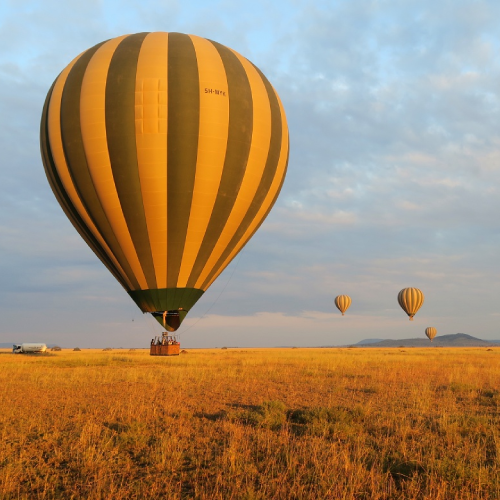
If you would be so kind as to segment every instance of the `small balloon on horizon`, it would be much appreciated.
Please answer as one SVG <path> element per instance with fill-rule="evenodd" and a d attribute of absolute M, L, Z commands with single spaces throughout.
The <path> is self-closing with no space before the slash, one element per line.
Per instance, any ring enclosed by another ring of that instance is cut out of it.
<path fill-rule="evenodd" d="M 350 297 L 347 295 L 338 295 L 335 299 L 335 304 L 336 306 L 342 314 L 343 317 L 345 315 L 344 314 L 350 306 L 352 301 Z"/>
<path fill-rule="evenodd" d="M 437 329 L 434 327 L 427 327 L 425 331 L 425 334 L 429 339 L 432 343 L 432 341 L 435 337 L 437 333 Z"/>

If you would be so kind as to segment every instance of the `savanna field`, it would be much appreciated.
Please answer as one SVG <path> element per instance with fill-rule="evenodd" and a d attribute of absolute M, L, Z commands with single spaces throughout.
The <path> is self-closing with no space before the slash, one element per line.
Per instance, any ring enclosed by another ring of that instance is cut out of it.
<path fill-rule="evenodd" d="M 175 358 L 150 357 L 147 350 L 66 350 L 45 355 L 13 355 L 4 350 L 0 356 L 0 499 L 435 499 L 500 499 L 500 348 L 450 349 L 236 349 L 191 350 Z"/>

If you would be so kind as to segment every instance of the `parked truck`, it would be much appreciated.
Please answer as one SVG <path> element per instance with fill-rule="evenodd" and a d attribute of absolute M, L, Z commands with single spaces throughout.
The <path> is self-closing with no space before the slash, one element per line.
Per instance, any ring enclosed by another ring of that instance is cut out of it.
<path fill-rule="evenodd" d="M 15 353 L 40 353 L 45 352 L 47 348 L 46 344 L 42 343 L 23 343 L 21 344 L 14 344 L 12 352 Z"/>

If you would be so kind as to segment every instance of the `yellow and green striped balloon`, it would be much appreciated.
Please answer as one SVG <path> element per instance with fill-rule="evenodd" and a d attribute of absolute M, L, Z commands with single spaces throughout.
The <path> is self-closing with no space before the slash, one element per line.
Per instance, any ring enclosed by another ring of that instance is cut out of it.
<path fill-rule="evenodd" d="M 426 336 L 428 337 L 431 342 L 435 337 L 437 333 L 437 329 L 434 327 L 427 327 L 425 331 Z"/>
<path fill-rule="evenodd" d="M 424 302 L 424 295 L 420 289 L 416 288 L 409 287 L 401 290 L 398 295 L 398 302 L 401 308 L 406 312 L 409 317 L 409 320 L 412 321 L 415 314 L 420 308 Z"/>
<path fill-rule="evenodd" d="M 130 295 L 143 312 L 150 312 L 170 331 L 176 330 L 190 309 L 258 229 L 276 201 L 287 170 L 289 142 L 285 112 L 276 91 L 259 69 L 238 53 L 216 42 L 187 34 L 156 32 L 121 36 L 96 45 L 76 57 L 58 76 L 47 95 L 41 122 L 41 150 L 46 173 L 54 194 L 75 228 Z"/>
<path fill-rule="evenodd" d="M 336 306 L 342 314 L 343 317 L 344 315 L 346 310 L 350 307 L 351 303 L 351 298 L 347 295 L 338 295 L 335 299 L 335 304 Z"/>

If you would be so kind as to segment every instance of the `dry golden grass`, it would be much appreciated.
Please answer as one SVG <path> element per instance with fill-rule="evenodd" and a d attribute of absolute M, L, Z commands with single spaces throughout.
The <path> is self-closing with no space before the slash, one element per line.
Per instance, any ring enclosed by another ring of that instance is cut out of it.
<path fill-rule="evenodd" d="M 500 393 L 500 348 L 494 349 L 254 349 L 194 350 L 175 358 L 150 357 L 145 350 L 80 351 L 65 350 L 43 356 L 0 354 L 0 499 L 140 499 L 145 498 L 188 499 L 500 499 Z"/>

